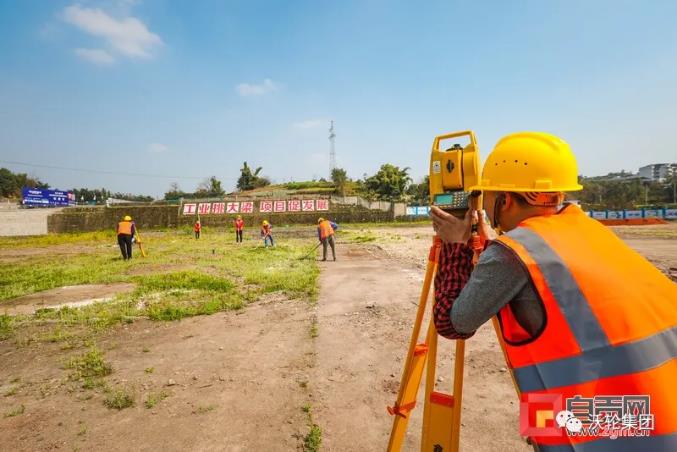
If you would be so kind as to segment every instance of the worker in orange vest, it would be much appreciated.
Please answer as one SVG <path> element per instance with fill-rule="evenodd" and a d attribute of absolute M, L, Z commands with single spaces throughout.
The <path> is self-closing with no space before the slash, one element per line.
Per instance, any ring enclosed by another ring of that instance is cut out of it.
<path fill-rule="evenodd" d="M 264 247 L 268 247 L 269 241 L 272 248 L 274 245 L 274 240 L 272 234 L 272 226 L 267 220 L 263 220 L 261 228 L 260 234 L 264 241 Z"/>
<path fill-rule="evenodd" d="M 335 246 L 334 236 L 335 230 L 339 227 L 334 223 L 321 217 L 318 220 L 318 225 L 317 232 L 319 241 L 322 243 L 323 249 L 323 257 L 322 261 L 326 261 L 327 255 L 327 246 L 330 245 L 332 252 L 333 260 L 336 261 Z"/>
<path fill-rule="evenodd" d="M 200 220 L 197 220 L 194 225 L 194 231 L 195 239 L 199 239 L 201 234 L 201 228 L 202 228 Z"/>
<path fill-rule="evenodd" d="M 132 246 L 133 238 L 136 232 L 134 223 L 129 215 L 127 215 L 118 224 L 116 230 L 118 244 L 120 248 L 123 260 L 128 260 L 132 259 Z"/>
<path fill-rule="evenodd" d="M 236 242 L 241 244 L 243 240 L 243 236 L 244 222 L 241 216 L 242 215 L 237 215 L 237 216 L 234 222 L 235 229 L 236 235 Z"/>
<path fill-rule="evenodd" d="M 586 215 L 577 205 L 563 203 L 564 192 L 580 190 L 576 160 L 566 142 L 547 133 L 523 132 L 503 137 L 487 158 L 480 183 L 468 189 L 483 191 L 483 205 L 491 224 L 487 224 L 483 214 L 470 212 L 463 221 L 437 208 L 430 209 L 435 231 L 443 243 L 435 279 L 434 321 L 439 335 L 454 339 L 468 339 L 485 322 L 497 314 L 505 354 L 522 402 L 520 431 L 540 451 L 658 451 L 677 450 L 677 414 L 674 385 L 677 380 L 677 285 L 600 223 Z M 473 249 L 468 245 L 474 215 L 478 219 L 480 234 L 487 244 L 473 269 Z M 546 399 L 553 409 L 545 412 L 548 421 L 532 426 L 533 414 L 528 413 L 529 403 L 538 404 L 541 411 Z M 601 432 L 616 421 L 616 435 Z M 629 434 L 617 433 L 620 422 L 633 431 Z M 504 232 L 499 237 L 494 229 Z"/>

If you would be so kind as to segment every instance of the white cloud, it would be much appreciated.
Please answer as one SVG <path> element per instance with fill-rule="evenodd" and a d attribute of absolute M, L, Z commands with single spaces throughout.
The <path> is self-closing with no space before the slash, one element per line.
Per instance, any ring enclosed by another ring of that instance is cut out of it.
<path fill-rule="evenodd" d="M 154 153 L 161 153 L 165 152 L 170 149 L 169 148 L 169 147 L 163 144 L 159 143 L 150 143 L 148 147 L 148 151 Z"/>
<path fill-rule="evenodd" d="M 115 62 L 115 58 L 111 54 L 106 51 L 102 49 L 95 49 L 77 48 L 74 53 L 81 58 L 96 64 L 101 65 L 110 65 Z"/>
<path fill-rule="evenodd" d="M 263 95 L 276 90 L 278 85 L 269 79 L 265 79 L 261 84 L 256 84 L 242 83 L 236 86 L 236 90 L 240 95 L 244 97 L 249 96 L 254 96 Z"/>
<path fill-rule="evenodd" d="M 125 56 L 135 58 L 151 58 L 153 49 L 163 44 L 162 39 L 157 35 L 149 31 L 145 24 L 135 17 L 126 17 L 119 20 L 109 15 L 100 9 L 84 8 L 78 5 L 72 5 L 64 9 L 63 16 L 64 20 L 91 35 L 105 39 L 114 51 Z"/>
<path fill-rule="evenodd" d="M 328 125 L 328 121 L 324 119 L 311 119 L 303 121 L 297 122 L 292 124 L 292 127 L 298 129 L 308 129 L 321 127 L 325 125 L 329 126 Z"/>

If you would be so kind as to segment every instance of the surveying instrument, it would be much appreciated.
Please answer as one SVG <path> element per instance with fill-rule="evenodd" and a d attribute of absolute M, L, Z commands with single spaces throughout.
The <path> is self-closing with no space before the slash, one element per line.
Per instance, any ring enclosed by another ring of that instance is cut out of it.
<path fill-rule="evenodd" d="M 399 451 L 403 443 L 410 414 L 415 407 L 420 383 L 425 369 L 426 378 L 421 441 L 421 451 L 439 452 L 458 451 L 459 446 L 462 391 L 464 364 L 464 340 L 456 340 L 454 369 L 453 392 L 449 394 L 435 390 L 436 357 L 438 336 L 430 308 L 430 318 L 424 342 L 418 342 L 426 310 L 431 284 L 436 273 L 442 244 L 440 238 L 435 236 L 429 253 L 426 271 L 415 320 L 403 371 L 397 399 L 394 405 L 387 408 L 394 417 L 388 448 L 389 452 Z M 459 218 L 464 218 L 468 209 L 480 209 L 480 193 L 469 193 L 466 188 L 477 184 L 479 177 L 479 152 L 474 133 L 470 131 L 462 131 L 435 137 L 432 147 L 429 178 L 430 194 L 430 203 Z M 445 151 L 440 150 L 440 141 L 465 137 L 470 141 L 465 147 L 455 144 Z M 476 257 L 479 253 L 479 237 L 476 224 L 472 225 L 472 242 Z"/>

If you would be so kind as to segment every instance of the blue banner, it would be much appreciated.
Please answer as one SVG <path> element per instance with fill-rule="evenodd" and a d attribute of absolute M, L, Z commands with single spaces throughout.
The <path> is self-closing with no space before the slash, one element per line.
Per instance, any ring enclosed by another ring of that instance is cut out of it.
<path fill-rule="evenodd" d="M 39 189 L 24 187 L 22 190 L 23 204 L 33 206 L 42 206 L 46 207 L 53 206 L 71 206 L 75 205 L 75 198 L 73 193 L 64 191 L 47 189 Z"/>

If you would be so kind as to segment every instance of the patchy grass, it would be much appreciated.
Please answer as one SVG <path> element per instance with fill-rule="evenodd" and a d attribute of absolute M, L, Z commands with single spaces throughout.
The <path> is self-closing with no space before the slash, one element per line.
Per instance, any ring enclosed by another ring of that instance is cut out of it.
<path fill-rule="evenodd" d="M 18 386 L 14 386 L 6 391 L 3 395 L 4 397 L 8 397 L 12 396 L 16 394 L 18 390 Z"/>
<path fill-rule="evenodd" d="M 11 265 L 5 265 L 0 255 L 0 313 L 3 301 L 36 292 L 71 285 L 115 283 L 133 283 L 137 287 L 131 292 L 120 294 L 110 301 L 75 308 L 43 309 L 30 316 L 15 317 L 0 315 L 0 340 L 15 338 L 17 346 L 26 346 L 34 342 L 60 342 L 64 351 L 78 347 L 81 339 L 91 338 L 108 328 L 145 318 L 157 321 L 175 321 L 188 317 L 241 309 L 265 294 L 282 293 L 285 297 L 313 302 L 317 299 L 319 268 L 314 260 L 299 260 L 309 249 L 309 240 L 279 237 L 274 248 L 263 248 L 258 239 L 236 244 L 229 233 L 208 233 L 198 241 L 182 230 L 146 233 L 143 242 L 149 257 L 139 258 L 136 248 L 133 261 L 122 261 L 113 235 L 108 233 L 69 234 L 4 240 L 0 242 L 23 248 L 39 247 L 38 253 L 28 249 L 24 258 L 19 251 L 11 260 Z M 63 245 L 81 247 L 83 252 L 70 254 L 64 260 Z M 86 386 L 97 386 L 97 377 L 91 377 Z M 53 253 L 49 252 L 50 246 L 61 246 Z M 145 346 L 142 351 L 146 354 L 150 350 Z"/>
<path fill-rule="evenodd" d="M 217 405 L 209 404 L 211 405 L 202 406 L 198 406 L 196 410 L 193 411 L 193 414 L 204 414 L 212 411 L 216 409 Z"/>
<path fill-rule="evenodd" d="M 5 340 L 9 338 L 13 335 L 14 329 L 14 321 L 13 317 L 6 315 L 0 315 L 0 340 Z"/>
<path fill-rule="evenodd" d="M 163 391 L 159 391 L 161 392 L 149 393 L 145 402 L 144 401 L 144 406 L 148 409 L 150 409 L 169 396 L 168 392 Z"/>
<path fill-rule="evenodd" d="M 109 375 L 113 372 L 112 366 L 104 361 L 102 352 L 95 347 L 92 347 L 89 351 L 79 356 L 71 358 L 67 363 L 66 367 L 74 371 L 68 376 L 72 380 L 83 380 L 95 378 L 100 378 Z"/>
<path fill-rule="evenodd" d="M 319 328 L 318 324 L 317 319 L 316 317 L 313 317 L 310 330 L 310 334 L 311 338 L 315 338 L 319 336 Z"/>
<path fill-rule="evenodd" d="M 23 414 L 25 411 L 25 407 L 23 404 L 18 407 L 7 412 L 4 415 L 5 418 L 14 417 Z"/>
<path fill-rule="evenodd" d="M 309 430 L 304 439 L 304 443 L 303 447 L 304 451 L 312 452 L 316 452 L 320 450 L 322 439 L 322 431 L 320 427 L 313 421 L 312 412 L 312 408 L 310 404 L 306 403 L 301 408 L 304 413 L 306 413 Z"/>
<path fill-rule="evenodd" d="M 113 389 L 109 389 L 105 398 L 103 402 L 105 406 L 111 409 L 115 409 L 120 410 L 130 407 L 134 405 L 135 399 L 134 395 L 129 389 L 125 388 L 117 388 Z"/>

